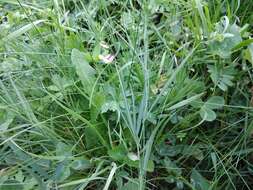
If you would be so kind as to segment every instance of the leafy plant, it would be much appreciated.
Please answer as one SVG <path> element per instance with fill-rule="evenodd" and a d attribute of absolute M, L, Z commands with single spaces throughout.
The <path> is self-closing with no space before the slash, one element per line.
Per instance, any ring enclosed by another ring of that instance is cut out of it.
<path fill-rule="evenodd" d="M 202 0 L 176 0 L 166 1 L 162 0 L 128 1 L 111 0 L 103 1 L 56 0 L 52 1 L 0 0 L 0 181 L 0 189 L 44 190 L 49 189 L 101 189 L 105 190 L 112 189 L 128 190 L 161 189 L 251 189 L 252 161 L 252 79 L 253 47 L 251 20 L 253 1 L 219 0 L 208 1 Z"/>

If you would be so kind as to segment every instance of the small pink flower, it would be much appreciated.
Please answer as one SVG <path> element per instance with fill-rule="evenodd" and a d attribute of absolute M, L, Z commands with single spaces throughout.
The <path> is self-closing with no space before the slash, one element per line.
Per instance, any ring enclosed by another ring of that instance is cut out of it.
<path fill-rule="evenodd" d="M 106 55 L 105 56 L 103 55 L 99 55 L 99 59 L 105 63 L 108 63 L 106 64 L 111 63 L 112 63 L 115 58 L 115 55 L 110 54 Z"/>

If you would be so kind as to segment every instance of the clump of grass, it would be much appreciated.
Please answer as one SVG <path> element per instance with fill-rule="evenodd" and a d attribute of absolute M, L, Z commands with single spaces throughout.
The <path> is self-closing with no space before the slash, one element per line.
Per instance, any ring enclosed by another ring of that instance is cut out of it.
<path fill-rule="evenodd" d="M 15 1 L 3 0 L 0 5 L 1 13 L 0 70 L 1 74 L 0 87 L 0 160 L 0 189 L 121 189 L 195 189 L 199 190 L 214 189 L 249 189 L 252 185 L 252 94 L 251 90 L 253 55 L 252 32 L 249 18 L 253 4 L 249 1 L 247 5 L 239 1 L 204 0 L 180 1 L 119 1 L 115 0 L 103 1 Z"/>

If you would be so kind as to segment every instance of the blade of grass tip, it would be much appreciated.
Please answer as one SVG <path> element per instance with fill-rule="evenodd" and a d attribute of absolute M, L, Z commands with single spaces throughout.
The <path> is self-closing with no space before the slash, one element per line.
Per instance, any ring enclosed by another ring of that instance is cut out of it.
<path fill-rule="evenodd" d="M 161 74 L 162 74 L 163 68 L 165 62 L 166 56 L 166 52 L 164 52 L 162 58 L 160 65 L 158 74 L 158 78 L 160 78 Z"/>
<path fill-rule="evenodd" d="M 198 94 L 186 99 L 181 101 L 166 109 L 167 111 L 171 111 L 175 109 L 177 109 L 186 105 L 187 105 L 192 102 L 196 100 L 201 97 L 204 93 L 200 93 L 202 94 Z"/>
<path fill-rule="evenodd" d="M 59 25 L 61 21 L 61 15 L 60 11 L 61 11 L 58 1 L 59 0 L 53 0 L 54 6 L 57 13 L 58 19 Z"/>
<path fill-rule="evenodd" d="M 208 34 L 208 27 L 205 15 L 203 11 L 202 5 L 203 6 L 201 3 L 202 0 L 195 0 L 195 3 L 197 7 L 198 12 L 200 16 L 202 23 L 205 36 L 206 35 Z"/>
<path fill-rule="evenodd" d="M 146 3 L 144 3 L 144 60 L 142 64 L 142 69 L 144 77 L 144 85 L 143 94 L 140 106 L 139 106 L 137 122 L 136 130 L 136 134 L 139 135 L 140 130 L 142 134 L 141 135 L 145 136 L 145 128 L 141 129 L 141 127 L 145 121 L 145 120 L 147 117 L 148 102 L 149 94 L 149 78 L 148 61 L 149 57 L 148 46 L 149 46 L 148 41 L 148 33 L 147 31 L 148 19 Z"/>
<path fill-rule="evenodd" d="M 113 162 L 112 164 L 112 168 L 109 175 L 105 185 L 103 189 L 104 190 L 108 190 L 111 182 L 115 173 L 117 169 L 117 165 Z"/>
<path fill-rule="evenodd" d="M 138 135 L 141 131 L 140 138 L 142 137 L 143 143 L 144 146 L 145 144 L 145 137 L 146 137 L 144 124 L 148 114 L 148 109 L 149 89 L 149 72 L 148 67 L 149 51 L 148 53 L 149 48 L 149 44 L 148 39 L 149 41 L 148 30 L 148 3 L 146 0 L 143 4 L 144 14 L 144 31 L 143 35 L 144 41 L 144 61 L 142 65 L 143 69 L 144 79 L 144 85 L 143 94 L 140 107 L 139 106 L 136 130 Z M 140 178 L 139 189 L 141 190 L 145 189 L 146 184 L 145 182 L 146 174 L 146 170 L 148 162 L 144 158 L 144 166 L 142 162 L 140 162 L 139 167 L 140 171 L 139 172 L 139 180 Z"/>
<path fill-rule="evenodd" d="M 26 25 L 15 31 L 7 35 L 3 40 L 5 42 L 18 38 L 18 37 L 32 29 L 35 26 L 46 21 L 47 20 L 38 20 L 36 21 L 35 21 Z"/>
<path fill-rule="evenodd" d="M 122 79 L 121 80 L 121 75 L 119 71 L 118 67 L 116 64 L 116 69 L 118 76 L 120 84 L 120 88 L 123 95 L 124 103 L 124 105 L 126 109 L 127 115 L 126 114 L 127 120 L 127 121 L 129 125 L 128 125 L 133 136 L 136 141 L 138 138 L 136 133 L 135 132 L 135 128 L 134 128 L 132 119 L 128 102 L 125 91 Z"/>

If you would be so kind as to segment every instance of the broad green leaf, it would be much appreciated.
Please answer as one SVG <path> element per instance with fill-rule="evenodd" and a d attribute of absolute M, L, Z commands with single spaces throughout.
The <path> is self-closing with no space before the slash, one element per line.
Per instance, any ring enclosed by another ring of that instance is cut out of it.
<path fill-rule="evenodd" d="M 99 141 L 98 140 L 98 134 L 92 129 L 94 128 L 88 127 L 87 128 L 86 127 L 84 131 L 85 137 L 85 143 L 88 149 L 96 148 L 97 147 L 101 146 L 101 142 Z"/>
<path fill-rule="evenodd" d="M 206 108 L 211 109 L 218 109 L 223 107 L 225 103 L 224 98 L 220 96 L 214 96 L 210 98 L 209 98 L 207 102 L 205 104 Z"/>
<path fill-rule="evenodd" d="M 80 50 L 74 49 L 73 48 L 71 55 L 71 59 L 74 66 L 75 66 L 76 72 L 79 78 L 88 92 L 89 93 L 91 93 L 92 86 L 94 82 L 96 71 L 93 67 L 90 66 L 86 59 L 86 57 L 84 53 L 79 51 Z"/>
<path fill-rule="evenodd" d="M 62 182 L 70 176 L 71 172 L 70 173 L 70 168 L 68 162 L 62 162 L 58 164 L 56 168 L 54 179 L 58 182 Z"/>
<path fill-rule="evenodd" d="M 84 159 L 80 158 L 75 160 L 71 163 L 70 167 L 75 170 L 82 170 L 89 169 L 92 165 L 90 161 L 86 159 Z"/>
<path fill-rule="evenodd" d="M 202 118 L 203 119 L 207 121 L 212 121 L 216 119 L 216 114 L 213 110 L 206 107 L 207 106 L 202 106 L 202 108 L 200 110 L 200 115 Z"/>
<path fill-rule="evenodd" d="M 122 163 L 124 163 L 131 167 L 138 168 L 139 168 L 140 163 L 141 159 L 133 160 L 129 158 L 129 154 L 123 145 L 119 145 L 110 150 L 108 152 L 109 155 L 113 160 L 118 161 Z M 152 160 L 148 160 L 147 168 L 146 170 L 150 172 L 153 172 L 154 170 L 154 162 Z"/>
<path fill-rule="evenodd" d="M 191 106 L 195 108 L 201 108 L 204 104 L 204 103 L 201 98 L 199 98 L 189 104 L 191 105 Z"/>
<path fill-rule="evenodd" d="M 119 189 L 120 190 L 138 190 L 139 188 L 138 180 L 136 179 L 137 180 L 132 179 L 132 180 L 127 182 L 124 186 Z"/>
<path fill-rule="evenodd" d="M 168 173 L 174 176 L 180 176 L 182 173 L 182 169 L 177 166 L 174 162 L 167 157 L 164 159 L 164 165 Z"/>
<path fill-rule="evenodd" d="M 106 95 L 102 92 L 97 92 L 95 93 L 91 96 L 90 101 L 92 102 L 91 105 L 90 113 L 91 117 L 91 120 L 95 122 L 98 116 L 101 111 L 102 106 L 105 104 L 106 100 Z"/>
<path fill-rule="evenodd" d="M 127 151 L 123 145 L 119 145 L 112 148 L 112 149 L 108 151 L 109 156 L 113 159 L 117 161 L 123 161 L 127 156 Z"/>
<path fill-rule="evenodd" d="M 191 175 L 191 180 L 194 187 L 198 190 L 209 190 L 210 186 L 211 188 L 210 182 L 201 175 L 197 170 L 193 169 Z"/>
<path fill-rule="evenodd" d="M 56 156 L 62 157 L 62 159 L 65 159 L 67 157 L 71 157 L 72 155 L 72 150 L 71 152 L 72 147 L 68 145 L 64 144 L 66 143 L 60 142 L 56 145 Z"/>
<path fill-rule="evenodd" d="M 197 144 L 195 145 L 183 145 L 183 149 L 181 154 L 186 157 L 192 156 L 198 160 L 203 160 L 204 158 L 204 153 L 201 151 L 200 146 L 201 145 Z"/>
<path fill-rule="evenodd" d="M 124 161 L 124 164 L 125 162 L 128 166 L 133 167 L 138 169 L 140 165 L 140 160 L 138 160 L 134 161 L 128 158 L 127 157 Z M 155 167 L 154 162 L 152 160 L 148 160 L 146 171 L 151 172 L 153 172 Z"/>

